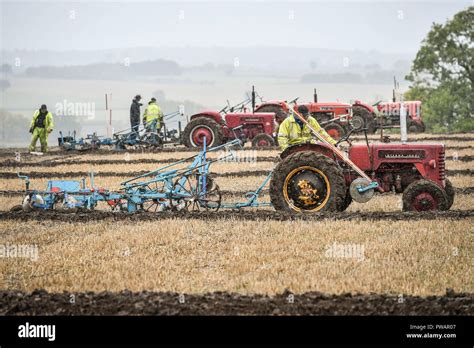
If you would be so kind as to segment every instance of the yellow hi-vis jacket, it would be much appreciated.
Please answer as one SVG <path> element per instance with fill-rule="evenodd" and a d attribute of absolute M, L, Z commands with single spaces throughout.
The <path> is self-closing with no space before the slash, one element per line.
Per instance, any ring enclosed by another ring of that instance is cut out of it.
<path fill-rule="evenodd" d="M 144 112 L 144 123 L 148 124 L 155 120 L 157 120 L 157 124 L 159 127 L 163 120 L 163 114 L 159 106 L 155 103 L 149 103 L 147 107 Z"/>
<path fill-rule="evenodd" d="M 315 139 L 307 125 L 304 123 L 302 128 L 296 121 L 293 114 L 289 116 L 280 124 L 278 132 L 278 142 L 282 151 L 286 149 L 289 146 L 308 142 L 315 143 L 319 140 Z M 326 131 L 319 124 L 314 117 L 309 116 L 307 120 L 311 127 L 315 130 L 325 139 L 332 144 L 336 144 L 336 141 L 328 135 Z"/>
<path fill-rule="evenodd" d="M 44 123 L 44 130 L 45 128 L 47 132 L 51 132 L 52 131 L 54 126 L 53 121 L 53 117 L 51 113 L 52 112 L 48 112 L 45 118 Z M 33 118 L 31 122 L 30 128 L 35 126 L 36 121 L 40 114 L 40 110 L 36 110 L 33 116 Z"/>

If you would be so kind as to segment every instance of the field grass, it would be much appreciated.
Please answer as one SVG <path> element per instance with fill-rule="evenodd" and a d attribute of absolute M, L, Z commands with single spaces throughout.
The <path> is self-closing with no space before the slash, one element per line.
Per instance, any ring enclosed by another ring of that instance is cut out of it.
<path fill-rule="evenodd" d="M 295 293 L 315 290 L 330 293 L 357 292 L 398 293 L 424 295 L 444 294 L 446 288 L 472 293 L 474 289 L 471 258 L 474 247 L 472 240 L 472 219 L 457 221 L 377 222 L 304 222 L 300 221 L 286 222 L 261 221 L 255 222 L 224 220 L 213 223 L 212 227 L 205 221 L 172 219 L 153 223 L 122 223 L 108 222 L 76 224 L 47 222 L 29 223 L 0 221 L 2 241 L 7 244 L 37 244 L 39 249 L 37 261 L 17 258 L 0 259 L 0 268 L 3 280 L 2 288 L 29 291 L 38 288 L 59 292 L 63 291 L 146 290 L 197 293 L 212 291 L 225 291 L 274 294 L 288 289 Z M 354 247 L 357 252 L 340 254 L 330 252 L 341 246 Z"/>

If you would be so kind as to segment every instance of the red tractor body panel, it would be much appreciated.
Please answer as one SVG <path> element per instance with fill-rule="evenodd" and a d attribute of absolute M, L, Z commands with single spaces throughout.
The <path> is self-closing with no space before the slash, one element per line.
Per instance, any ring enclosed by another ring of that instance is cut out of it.
<path fill-rule="evenodd" d="M 415 144 L 389 143 L 383 144 L 369 144 L 369 150 L 365 144 L 356 144 L 351 146 L 349 153 L 349 158 L 360 168 L 364 171 L 378 171 L 383 165 L 388 164 L 412 163 L 423 177 L 437 182 L 440 186 L 444 187 L 443 179 L 445 179 L 444 164 L 444 158 L 445 150 L 443 144 L 427 144 L 425 143 Z M 373 166 L 372 166 L 369 152 L 372 154 Z"/>
<path fill-rule="evenodd" d="M 274 113 L 230 113 L 225 116 L 226 127 L 224 129 L 224 133 L 227 138 L 231 139 L 235 137 L 232 129 L 236 127 L 243 126 L 243 127 L 235 131 L 239 137 L 242 136 L 247 139 L 253 139 L 257 134 L 264 133 L 274 137 L 275 129 L 275 117 Z"/>
<path fill-rule="evenodd" d="M 219 124 L 223 123 L 223 119 L 220 113 L 216 111 L 212 110 L 205 110 L 203 111 L 202 111 L 197 114 L 192 115 L 190 118 L 190 120 L 192 120 L 198 117 L 208 117 L 212 119 Z"/>
<path fill-rule="evenodd" d="M 255 112 L 258 112 L 262 107 L 267 106 L 277 106 L 282 108 L 284 112 L 288 113 L 287 112 L 289 111 L 287 105 L 287 103 L 283 101 L 274 100 L 270 100 L 262 103 L 258 105 L 256 105 L 255 110 Z"/>
<path fill-rule="evenodd" d="M 359 100 L 356 100 L 354 104 L 351 106 L 360 106 L 364 108 L 370 112 L 371 113 L 373 113 L 375 110 L 373 106 L 363 102 Z"/>
<path fill-rule="evenodd" d="M 346 115 L 350 114 L 351 106 L 350 104 L 335 102 L 326 102 L 324 103 L 318 102 L 316 103 L 313 102 L 309 103 L 304 103 L 294 106 L 295 111 L 299 105 L 304 105 L 308 107 L 310 113 L 315 113 L 322 112 L 333 113 L 334 117 L 342 115 Z"/>

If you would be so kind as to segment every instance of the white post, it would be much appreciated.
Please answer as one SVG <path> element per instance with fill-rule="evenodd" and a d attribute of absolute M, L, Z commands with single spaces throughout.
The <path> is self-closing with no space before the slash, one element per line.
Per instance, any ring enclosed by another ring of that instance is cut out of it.
<path fill-rule="evenodd" d="M 112 94 L 110 94 L 110 101 L 109 98 L 109 94 L 105 94 L 106 110 L 106 131 L 107 137 L 111 137 L 112 133 L 113 133 L 112 126 L 112 109 L 111 105 L 112 99 Z"/>
<path fill-rule="evenodd" d="M 404 106 L 404 100 L 403 95 L 400 95 L 400 113 L 399 111 L 400 117 L 400 131 L 401 141 L 402 143 L 406 143 L 408 139 L 407 134 L 407 123 L 406 110 Z"/>

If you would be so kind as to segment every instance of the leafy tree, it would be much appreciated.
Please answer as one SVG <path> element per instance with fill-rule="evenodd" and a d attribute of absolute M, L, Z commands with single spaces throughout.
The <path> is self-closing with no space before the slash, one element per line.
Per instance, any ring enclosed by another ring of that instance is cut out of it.
<path fill-rule="evenodd" d="M 443 25 L 434 23 L 430 31 L 425 39 L 413 62 L 410 74 L 405 78 L 413 83 L 412 87 L 405 95 L 406 99 L 418 99 L 423 101 L 422 111 L 428 130 L 441 132 L 450 131 L 467 131 L 474 130 L 474 5 L 458 13 Z"/>

